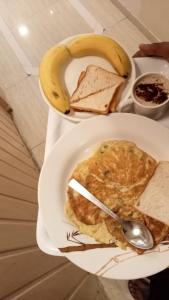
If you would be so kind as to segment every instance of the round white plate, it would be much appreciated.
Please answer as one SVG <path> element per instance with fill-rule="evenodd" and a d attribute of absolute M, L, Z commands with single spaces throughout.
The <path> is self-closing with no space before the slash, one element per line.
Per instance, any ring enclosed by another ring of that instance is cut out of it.
<path fill-rule="evenodd" d="M 70 246 L 79 246 L 72 236 L 72 232 L 78 230 L 70 225 L 64 214 L 64 204 L 66 200 L 66 190 L 69 177 L 76 164 L 89 155 L 95 146 L 105 140 L 110 139 L 123 139 L 135 142 L 138 146 L 158 160 L 169 160 L 169 130 L 161 125 L 157 122 L 141 116 L 131 114 L 115 113 L 113 115 L 107 116 L 99 116 L 82 122 L 69 131 L 58 140 L 42 168 L 39 183 L 38 192 L 39 204 L 45 226 L 47 230 L 49 237 L 56 248 L 60 248 Z M 67 258 L 80 267 L 92 273 L 109 278 L 120 279 L 130 279 L 139 278 L 151 275 L 160 271 L 168 266 L 169 258 L 169 245 L 160 244 L 153 250 L 142 255 L 138 255 L 130 249 L 124 251 L 118 248 L 96 249 L 74 252 L 64 253 Z M 84 235 L 77 235 L 77 240 L 86 243 L 95 243 L 94 240 Z M 71 241 L 67 241 L 67 234 L 70 234 Z"/>
<path fill-rule="evenodd" d="M 84 57 L 72 59 L 68 65 L 64 68 L 65 71 L 63 75 L 63 79 L 64 83 L 67 88 L 69 95 L 72 95 L 73 91 L 76 89 L 79 76 L 82 71 L 85 70 L 88 65 L 93 64 L 101 67 L 106 69 L 107 70 L 112 72 L 117 73 L 111 64 L 106 59 L 96 56 L 84 56 Z M 74 122 L 78 122 L 92 117 L 96 116 L 96 114 L 92 113 L 73 111 L 73 110 L 67 115 L 60 112 L 52 105 L 46 97 L 43 91 L 39 79 L 39 84 L 41 93 L 44 100 L 49 106 L 53 110 L 64 118 Z M 131 93 L 131 88 L 136 76 L 135 69 L 135 65 L 133 61 L 128 54 L 131 64 L 132 68 L 131 69 L 131 73 L 126 86 L 121 96 L 122 102 L 127 100 Z M 62 41 L 61 44 L 65 44 L 71 40 L 78 37 L 83 36 L 81 35 L 76 35 Z M 90 34 L 82 34 L 85 35 L 92 35 Z M 126 53 L 128 52 L 124 49 Z"/>

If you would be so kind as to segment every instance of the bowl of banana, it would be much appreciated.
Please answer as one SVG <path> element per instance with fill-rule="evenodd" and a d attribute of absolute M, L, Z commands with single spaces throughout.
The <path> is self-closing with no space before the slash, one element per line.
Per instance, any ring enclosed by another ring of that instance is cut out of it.
<path fill-rule="evenodd" d="M 118 105 L 116 111 L 119 111 L 122 103 L 127 101 L 131 93 L 133 83 L 136 76 L 134 63 L 122 46 L 109 36 L 96 34 L 84 34 L 71 37 L 52 47 L 46 52 L 41 61 L 39 69 L 39 84 L 41 93 L 44 100 L 56 113 L 69 120 L 74 122 L 78 122 L 96 115 L 95 113 L 75 110 L 71 108 L 70 98 L 73 92 L 76 90 L 79 83 L 79 77 L 89 65 L 94 65 L 125 78 L 126 83 L 120 98 L 120 105 Z"/>

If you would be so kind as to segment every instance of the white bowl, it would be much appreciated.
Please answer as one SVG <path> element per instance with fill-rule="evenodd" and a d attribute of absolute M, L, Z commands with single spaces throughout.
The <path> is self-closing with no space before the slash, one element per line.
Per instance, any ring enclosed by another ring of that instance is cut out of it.
<path fill-rule="evenodd" d="M 135 92 L 135 88 L 138 82 L 143 78 L 147 76 L 157 75 L 161 76 L 162 74 L 155 72 L 147 72 L 138 77 L 137 78 L 134 83 L 132 88 L 132 92 L 131 95 L 134 106 L 134 110 L 136 114 L 142 115 L 156 120 L 160 118 L 164 115 L 167 110 L 169 106 L 169 96 L 167 100 L 160 104 L 154 105 L 149 105 L 146 103 L 145 105 L 137 100 L 134 93 Z M 168 79 L 167 77 L 163 75 L 165 77 Z"/>

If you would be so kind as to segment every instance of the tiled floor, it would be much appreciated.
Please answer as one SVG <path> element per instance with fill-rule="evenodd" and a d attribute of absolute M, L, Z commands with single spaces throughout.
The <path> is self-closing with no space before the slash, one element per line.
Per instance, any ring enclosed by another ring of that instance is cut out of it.
<path fill-rule="evenodd" d="M 7 42 L 5 38 L 0 31 L 0 57 L 1 55 L 0 64 L 0 70 L 1 74 L 0 79 L 0 88 L 3 90 L 5 90 L 18 83 L 23 80 L 26 76 L 22 66 L 15 55 L 13 51 Z"/>
<path fill-rule="evenodd" d="M 31 149 L 35 147 L 45 140 L 46 132 L 46 128 L 48 112 L 48 108 L 46 104 L 42 100 L 39 90 L 38 81 L 37 77 L 30 76 L 23 79 L 16 84 L 12 86 L 5 90 L 7 99 L 9 104 L 14 108 L 14 118 L 22 135 L 25 139 L 29 148 Z"/>
<path fill-rule="evenodd" d="M 104 28 L 106 28 L 110 26 L 112 26 L 125 18 L 125 17 L 121 12 L 121 11 L 114 6 L 111 5 L 113 4 L 109 2 L 111 1 L 99 0 L 82 0 L 80 1 L 95 18 Z"/>
<path fill-rule="evenodd" d="M 18 43 L 22 48 L 33 66 L 37 66 L 46 50 L 54 44 L 69 36 L 80 33 L 90 32 L 91 30 L 84 20 L 83 20 L 72 6 L 67 0 L 63 0 L 61 1 L 57 1 L 48 7 L 41 10 L 36 14 L 30 17 L 25 18 L 24 22 L 22 26 L 26 26 L 28 33 L 24 38 L 21 35 L 19 30 L 21 27 L 20 23 L 18 23 L 13 27 L 12 31 Z M 10 21 L 8 25 L 11 25 Z"/>
<path fill-rule="evenodd" d="M 169 1 L 167 0 L 158 1 L 150 0 L 149 1 L 145 0 L 112 0 L 114 4 L 115 3 L 121 5 L 124 9 L 128 16 L 132 16 L 136 19 L 135 20 L 139 22 L 143 27 L 148 32 L 158 41 L 168 41 L 169 39 L 169 20 L 168 16 L 169 10 Z"/>
<path fill-rule="evenodd" d="M 137 49 L 140 42 L 148 42 L 146 37 L 112 4 L 110 0 L 44 0 L 0 0 L 0 75 L 0 95 L 5 97 L 14 110 L 14 117 L 17 125 L 28 146 L 31 150 L 40 167 L 42 165 L 45 146 L 45 140 L 48 112 L 48 107 L 43 101 L 39 90 L 38 81 L 38 76 L 31 75 L 28 77 L 27 70 L 28 65 L 36 72 L 43 53 L 54 44 L 71 35 L 79 33 L 92 32 L 99 28 L 103 28 L 104 34 L 109 34 L 123 44 L 131 56 Z M 123 293 L 120 294 L 120 288 L 114 281 L 114 291 L 118 289 L 118 300 L 124 299 L 124 293 L 126 293 L 126 299 L 132 299 L 127 292 L 127 287 L 123 285 Z M 111 288 L 106 287 L 111 295 Z M 83 6 L 76 5 L 80 2 Z"/>
<path fill-rule="evenodd" d="M 138 30 L 136 26 L 132 24 L 129 20 L 125 18 L 117 23 L 113 26 L 107 27 L 105 31 L 105 34 L 109 35 L 117 40 L 124 48 L 128 50 L 128 53 L 132 56 L 138 49 L 138 45 L 141 43 L 149 43 L 149 40 Z"/>

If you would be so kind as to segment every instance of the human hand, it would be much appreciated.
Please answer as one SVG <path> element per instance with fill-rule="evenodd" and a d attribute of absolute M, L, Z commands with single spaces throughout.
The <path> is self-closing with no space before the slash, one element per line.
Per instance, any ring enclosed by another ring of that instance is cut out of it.
<path fill-rule="evenodd" d="M 139 51 L 136 52 L 133 57 L 144 57 L 151 56 L 162 57 L 168 61 L 169 63 L 169 42 L 162 42 L 160 43 L 144 44 L 140 44 L 139 47 Z"/>

